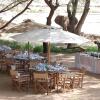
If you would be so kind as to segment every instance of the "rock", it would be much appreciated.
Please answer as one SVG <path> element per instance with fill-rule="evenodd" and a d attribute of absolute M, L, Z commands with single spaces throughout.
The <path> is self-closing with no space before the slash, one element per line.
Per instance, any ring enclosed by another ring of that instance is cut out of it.
<path fill-rule="evenodd" d="M 29 19 L 24 20 L 21 24 L 20 22 L 20 24 L 13 27 L 7 30 L 6 33 L 18 33 L 30 31 L 34 29 L 47 28 L 49 26 L 45 25 L 42 24 L 38 23 L 37 23 Z"/>
<path fill-rule="evenodd" d="M 5 32 L 9 29 L 15 26 L 17 24 L 12 23 L 11 22 L 8 26 L 3 29 L 0 30 L 0 33 Z M 7 23 L 7 21 L 3 20 L 0 18 L 0 27 L 1 27 Z"/>

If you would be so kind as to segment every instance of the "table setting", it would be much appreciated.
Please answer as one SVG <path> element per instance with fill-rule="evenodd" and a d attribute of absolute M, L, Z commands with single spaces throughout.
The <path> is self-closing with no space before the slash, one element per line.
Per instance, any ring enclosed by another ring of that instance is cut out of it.
<path fill-rule="evenodd" d="M 0 51 L 3 52 L 7 52 L 11 50 L 12 49 L 8 46 L 4 45 L 0 45 Z"/>
<path fill-rule="evenodd" d="M 53 65 L 52 65 L 45 63 L 40 63 L 38 64 L 34 67 L 30 68 L 30 69 L 35 71 L 39 71 L 46 72 L 44 71 L 53 72 L 65 72 L 66 70 L 67 69 L 63 66 L 57 65 L 59 64 Z"/>
<path fill-rule="evenodd" d="M 34 53 L 29 53 L 28 55 L 28 52 L 23 52 L 25 53 L 22 52 L 14 56 L 15 59 L 20 60 L 41 60 L 45 58 L 41 56 L 37 53 L 36 54 Z"/>

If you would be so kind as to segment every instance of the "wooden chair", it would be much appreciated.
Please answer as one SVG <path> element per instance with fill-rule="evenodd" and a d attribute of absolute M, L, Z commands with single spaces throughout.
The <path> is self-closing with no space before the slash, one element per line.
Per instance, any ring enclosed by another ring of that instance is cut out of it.
<path fill-rule="evenodd" d="M 83 86 L 83 79 L 86 72 L 86 69 L 82 67 L 79 72 L 80 73 L 76 73 L 76 77 L 80 78 L 79 79 L 79 87 L 82 88 Z"/>
<path fill-rule="evenodd" d="M 46 92 L 48 96 L 49 91 L 50 93 L 51 91 L 51 81 L 49 77 L 48 78 L 48 73 L 44 72 L 33 72 L 33 77 L 34 83 L 33 81 L 35 90 L 36 94 L 38 92 L 36 91 L 42 92 Z"/>
<path fill-rule="evenodd" d="M 79 75 L 74 75 L 76 76 L 72 77 L 72 81 L 73 79 L 72 84 L 72 89 L 76 88 L 80 86 L 80 80 Z"/>
<path fill-rule="evenodd" d="M 76 73 L 74 77 L 71 77 L 71 78 L 73 81 L 72 85 L 73 83 L 72 88 L 78 87 L 82 88 L 83 86 L 83 80 L 86 70 L 83 68 L 79 69 L 77 69 L 73 70 L 73 69 L 69 72 L 75 72 Z"/>
<path fill-rule="evenodd" d="M 4 59 L 0 59 L 0 63 L 1 71 L 8 72 L 9 74 L 10 66 L 12 63 L 12 61 L 7 59 L 8 58 L 2 58 Z"/>
<path fill-rule="evenodd" d="M 12 86 L 14 90 L 15 88 L 19 91 L 24 90 L 22 89 L 27 89 L 28 92 L 30 79 L 29 75 L 21 74 L 16 71 L 12 70 L 10 70 L 10 73 L 12 81 Z"/>
<path fill-rule="evenodd" d="M 6 58 L 5 60 L 6 68 L 7 66 L 6 71 L 6 72 L 10 73 L 11 65 L 15 64 L 14 63 L 14 61 L 11 57 L 11 60 L 10 58 Z"/>
<path fill-rule="evenodd" d="M 83 86 L 83 80 L 85 73 L 79 73 L 77 74 L 79 78 L 79 87 L 82 88 Z"/>
<path fill-rule="evenodd" d="M 5 72 L 9 73 L 11 65 L 14 63 L 13 59 L 10 57 L 12 57 L 8 52 L 6 55 L 6 52 L 4 56 L 0 58 L 0 62 L 1 70 Z"/>
<path fill-rule="evenodd" d="M 16 69 L 17 70 L 22 71 L 26 70 L 25 69 L 26 64 L 24 64 L 20 61 L 19 60 L 15 60 L 14 65 L 15 63 Z"/>
<path fill-rule="evenodd" d="M 57 81 L 58 77 L 57 79 L 58 74 L 56 73 L 54 73 L 50 72 L 52 73 L 48 72 L 50 73 L 48 74 L 51 80 L 51 88 L 54 89 L 55 89 L 55 88 L 57 84 Z"/>
<path fill-rule="evenodd" d="M 7 67 L 5 57 L 4 59 L 0 59 L 0 67 L 1 71 L 6 72 L 7 71 Z"/>
<path fill-rule="evenodd" d="M 66 90 L 67 88 L 67 90 L 71 89 L 72 81 L 69 77 L 68 78 L 66 73 L 60 73 L 58 77 L 57 84 L 57 92 L 59 87 L 64 90 Z"/>
<path fill-rule="evenodd" d="M 72 88 L 82 88 L 83 84 L 83 81 L 84 73 L 77 72 L 74 76 L 75 77 L 71 77 L 72 81 Z"/>

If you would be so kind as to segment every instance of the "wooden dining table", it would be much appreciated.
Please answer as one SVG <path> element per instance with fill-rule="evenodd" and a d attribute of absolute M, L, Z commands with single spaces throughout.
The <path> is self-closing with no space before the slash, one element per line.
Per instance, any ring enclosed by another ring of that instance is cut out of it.
<path fill-rule="evenodd" d="M 54 66 L 51 65 L 52 68 L 50 69 L 50 65 L 43 63 L 42 62 L 43 66 L 42 67 L 44 66 L 44 68 L 42 68 L 41 69 L 33 67 L 34 68 L 29 68 L 30 73 L 31 77 L 31 81 L 33 81 L 33 74 L 34 72 L 41 73 L 48 73 L 48 75 L 53 81 L 53 86 L 51 87 L 55 88 L 59 79 L 59 75 L 62 74 L 66 74 L 67 77 L 71 78 L 72 82 L 74 77 L 77 73 L 78 72 L 73 72 L 70 70 L 63 69 L 65 68 L 59 65 L 59 67 L 58 65 L 56 69 L 56 66 Z M 39 67 L 39 63 L 38 65 L 35 67 Z M 45 67 L 49 66 L 49 68 L 45 68 Z M 40 65 L 40 67 L 41 67 L 41 66 Z M 54 67 L 54 70 L 53 68 Z"/>

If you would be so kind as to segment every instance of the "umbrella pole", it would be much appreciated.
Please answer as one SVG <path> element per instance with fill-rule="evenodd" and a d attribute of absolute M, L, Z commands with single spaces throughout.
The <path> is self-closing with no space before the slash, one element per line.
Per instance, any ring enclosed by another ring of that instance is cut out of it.
<path fill-rule="evenodd" d="M 29 50 L 30 52 L 29 48 L 30 50 L 29 45 L 29 40 L 28 43 L 28 60 L 29 58 Z"/>
<path fill-rule="evenodd" d="M 48 42 L 48 52 L 47 52 L 48 64 L 50 64 L 50 42 Z"/>

